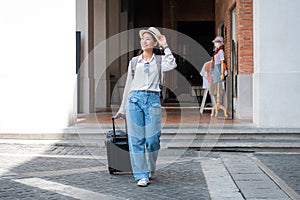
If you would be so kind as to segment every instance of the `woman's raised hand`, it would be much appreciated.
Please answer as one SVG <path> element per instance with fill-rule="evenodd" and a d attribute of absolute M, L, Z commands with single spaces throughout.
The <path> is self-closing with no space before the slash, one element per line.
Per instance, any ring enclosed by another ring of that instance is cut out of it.
<path fill-rule="evenodd" d="M 163 35 L 159 35 L 158 37 L 157 35 L 159 46 L 165 47 L 166 45 L 167 47 L 167 41 L 165 36 Z"/>

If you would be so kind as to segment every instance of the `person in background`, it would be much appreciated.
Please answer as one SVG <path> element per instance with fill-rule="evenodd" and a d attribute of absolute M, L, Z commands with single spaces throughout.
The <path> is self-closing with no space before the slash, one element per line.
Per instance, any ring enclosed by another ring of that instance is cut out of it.
<path fill-rule="evenodd" d="M 128 137 L 130 156 L 134 179 L 136 180 L 138 186 L 145 187 L 150 183 L 149 179 L 153 177 L 156 167 L 156 163 L 160 147 L 161 121 L 160 86 L 161 77 L 164 71 L 165 72 L 176 68 L 177 65 L 174 57 L 169 47 L 168 46 L 166 37 L 161 34 L 159 30 L 153 27 L 151 27 L 146 30 L 140 30 L 139 32 L 141 49 L 141 54 L 137 57 L 137 61 L 131 60 L 129 64 L 127 78 L 124 91 L 122 103 L 116 115 L 117 116 L 126 114 Z M 155 55 L 155 48 L 158 46 L 162 47 L 164 51 L 164 55 Z M 160 63 L 156 62 L 160 59 Z"/>
<path fill-rule="evenodd" d="M 216 96 L 216 105 L 212 108 L 211 117 L 215 114 L 215 118 L 218 114 L 219 109 L 223 110 L 224 114 L 224 117 L 227 118 L 228 116 L 227 111 L 225 106 L 221 104 L 221 100 L 222 101 L 225 88 L 225 83 L 224 79 L 227 74 L 225 72 L 227 71 L 226 66 L 224 55 L 224 46 L 223 37 L 219 36 L 218 36 L 211 42 L 213 42 L 215 47 L 214 52 L 212 58 L 212 63 L 210 73 L 212 76 L 212 81 L 210 91 L 212 95 Z"/>
<path fill-rule="evenodd" d="M 218 36 L 212 41 L 214 44 L 214 50 L 212 58 L 212 64 L 210 70 L 210 75 L 212 76 L 212 80 L 210 90 L 211 94 L 215 96 L 217 95 L 217 91 L 219 90 L 219 94 L 221 95 L 224 93 L 224 89 L 220 83 L 224 80 L 224 70 L 223 65 L 225 61 L 224 54 L 224 45 L 223 38 L 222 36 Z"/>

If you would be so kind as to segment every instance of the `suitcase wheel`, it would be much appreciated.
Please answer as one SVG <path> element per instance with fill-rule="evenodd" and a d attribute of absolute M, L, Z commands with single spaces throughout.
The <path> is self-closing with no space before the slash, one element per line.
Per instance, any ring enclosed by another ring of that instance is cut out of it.
<path fill-rule="evenodd" d="M 113 175 L 116 171 L 116 170 L 110 167 L 108 167 L 109 173 L 109 174 Z"/>

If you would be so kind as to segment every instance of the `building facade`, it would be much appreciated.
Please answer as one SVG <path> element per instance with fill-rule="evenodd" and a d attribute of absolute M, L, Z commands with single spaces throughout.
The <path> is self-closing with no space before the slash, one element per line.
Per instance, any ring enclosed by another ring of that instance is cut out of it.
<path fill-rule="evenodd" d="M 161 27 L 185 34 L 201 45 L 207 52 L 203 61 L 208 58 L 213 47 L 211 41 L 217 35 L 222 35 L 225 40 L 225 53 L 227 64 L 230 69 L 230 75 L 226 80 L 226 95 L 224 103 L 233 118 L 251 120 L 256 127 L 300 128 L 300 110 L 296 105 L 300 95 L 297 91 L 300 85 L 300 75 L 297 54 L 299 27 L 299 15 L 300 2 L 296 0 L 212 0 L 193 1 L 189 0 L 153 0 L 150 5 L 145 1 L 115 0 L 46 0 L 42 2 L 35 0 L 26 1 L 16 0 L 17 4 L 13 4 L 8 1 L 1 2 L 0 23 L 4 40 L 1 51 L 2 59 L 0 85 L 2 93 L 0 119 L 0 132 L 45 132 L 61 130 L 76 121 L 77 113 L 91 113 L 109 108 L 114 104 L 120 103 L 120 95 L 129 60 L 138 46 L 136 29 L 151 26 Z M 172 36 L 169 42 L 177 55 L 178 65 L 177 71 L 192 85 L 200 84 L 198 73 L 204 63 L 195 64 L 186 61 L 185 54 L 193 54 L 195 51 L 186 51 L 189 47 L 178 43 L 178 38 Z M 172 91 L 184 95 L 189 94 L 191 88 L 182 88 L 178 77 L 174 72 L 166 75 L 170 88 L 166 98 L 172 99 Z M 80 32 L 80 70 L 76 72 L 76 45 L 75 31 Z M 287 105 L 295 105 L 291 110 Z"/>

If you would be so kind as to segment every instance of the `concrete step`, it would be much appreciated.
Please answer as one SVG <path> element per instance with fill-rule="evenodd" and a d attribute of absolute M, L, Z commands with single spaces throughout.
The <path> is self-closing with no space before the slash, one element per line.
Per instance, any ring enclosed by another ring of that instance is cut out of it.
<path fill-rule="evenodd" d="M 165 125 L 162 130 L 162 134 L 161 138 L 162 144 L 165 148 L 195 148 L 203 150 L 237 150 L 244 149 L 242 150 L 272 149 L 277 150 L 284 149 L 294 151 L 300 149 L 300 129 L 294 129 L 288 128 L 284 129 L 264 128 L 256 128 L 251 126 L 229 125 Z M 50 143 L 54 145 L 75 146 L 98 146 L 104 145 L 105 135 L 112 128 L 110 124 L 105 124 L 103 125 L 85 125 L 69 127 L 60 132 L 54 133 L 0 133 L 0 143 L 38 143 L 42 144 Z M 119 126 L 118 129 L 125 129 L 125 126 Z"/>
<path fill-rule="evenodd" d="M 238 141 L 234 140 L 218 140 L 214 141 L 210 140 L 196 140 L 192 141 L 174 141 L 167 144 L 165 148 L 172 149 L 197 149 L 203 151 L 259 151 L 277 151 L 300 152 L 300 140 L 295 141 L 284 141 L 262 140 L 242 140 Z"/>
<path fill-rule="evenodd" d="M 216 141 L 212 140 L 195 140 L 191 141 L 173 140 L 171 141 L 163 139 L 161 141 L 161 147 L 168 149 L 196 149 L 200 151 L 242 151 L 246 152 L 267 151 L 276 151 L 283 152 L 281 151 L 290 152 L 300 152 L 300 140 L 292 142 L 293 141 L 253 141 L 255 140 L 249 141 L 236 141 L 220 140 Z M 92 146 L 101 146 L 102 141 L 99 141 L 99 143 L 95 144 L 94 141 L 83 141 L 83 145 L 87 146 L 91 145 Z"/>
<path fill-rule="evenodd" d="M 229 140 L 300 140 L 300 133 L 292 133 L 288 132 L 276 133 L 263 133 L 265 132 L 257 133 L 246 132 L 234 133 L 227 132 L 223 133 L 210 133 L 184 132 L 180 132 L 178 133 L 162 131 L 162 138 L 170 139 L 174 138 L 175 139 L 206 139 Z M 76 133 L 21 133 L 23 134 L 15 133 L 0 133 L 0 139 L 18 139 L 39 140 L 37 139 L 44 140 L 63 140 L 68 139 L 66 140 L 75 139 L 104 139 L 108 131 L 104 133 L 95 132 L 91 131 L 91 132 L 87 131 L 81 132 L 80 131 Z"/>
<path fill-rule="evenodd" d="M 167 139 L 164 137 L 162 137 L 161 142 L 161 149 L 196 149 L 200 151 L 233 151 L 250 152 L 263 151 L 296 152 L 300 152 L 300 140 L 288 140 L 290 141 L 282 140 L 283 141 L 277 140 L 276 141 L 272 140 L 218 140 L 180 139 Z M 7 139 L 0 139 L 0 144 L 24 144 L 39 145 L 64 146 L 94 147 L 105 148 L 105 139 L 74 139 L 52 140 L 29 140 Z"/>

